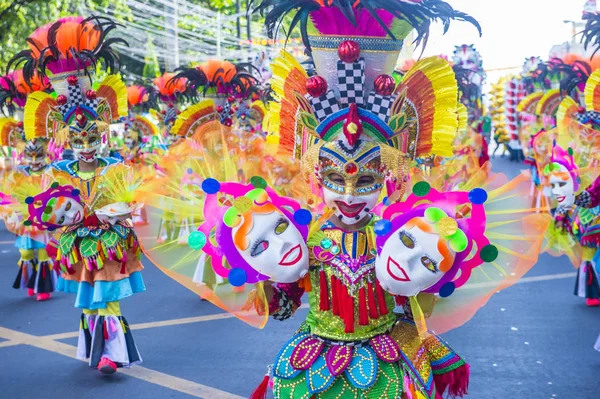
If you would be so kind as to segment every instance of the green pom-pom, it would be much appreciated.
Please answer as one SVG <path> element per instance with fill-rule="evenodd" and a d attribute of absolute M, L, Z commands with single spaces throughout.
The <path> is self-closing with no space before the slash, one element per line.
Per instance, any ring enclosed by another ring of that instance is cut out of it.
<path fill-rule="evenodd" d="M 430 191 L 431 187 L 428 182 L 417 182 L 413 187 L 413 192 L 416 196 L 423 197 L 427 195 Z"/>
<path fill-rule="evenodd" d="M 199 250 L 203 248 L 205 246 L 206 242 L 206 238 L 205 234 L 199 231 L 193 231 L 188 237 L 188 244 L 192 250 Z"/>
<path fill-rule="evenodd" d="M 226 226 L 232 228 L 238 225 L 240 221 L 239 215 L 236 209 L 234 208 L 230 208 L 225 214 L 223 218 L 223 222 L 224 222 Z"/>
<path fill-rule="evenodd" d="M 53 209 L 51 206 L 46 206 L 44 209 L 43 213 L 48 214 L 52 213 Z"/>
<path fill-rule="evenodd" d="M 59 187 L 59 182 L 54 182 L 51 184 L 51 188 L 55 188 Z"/>
<path fill-rule="evenodd" d="M 267 182 L 262 177 L 258 176 L 255 176 L 250 179 L 251 184 L 256 188 L 265 189 L 266 189 L 267 185 Z"/>
<path fill-rule="evenodd" d="M 574 152 L 572 148 L 570 146 L 568 149 L 568 154 L 571 156 L 573 156 Z"/>
<path fill-rule="evenodd" d="M 26 226 L 31 226 L 32 224 L 32 222 L 28 220 L 26 220 L 22 223 Z"/>
<path fill-rule="evenodd" d="M 436 223 L 441 219 L 448 216 L 442 209 L 435 207 L 431 207 L 427 209 L 426 208 L 424 215 L 427 220 L 432 223 Z"/>
<path fill-rule="evenodd" d="M 497 248 L 493 245 L 490 244 L 482 248 L 480 252 L 480 256 L 483 261 L 489 263 L 495 261 L 497 258 L 499 253 Z"/>

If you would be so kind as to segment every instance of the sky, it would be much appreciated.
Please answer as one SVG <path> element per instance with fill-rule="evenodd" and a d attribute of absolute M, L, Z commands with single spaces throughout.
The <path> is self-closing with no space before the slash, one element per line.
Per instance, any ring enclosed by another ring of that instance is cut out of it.
<path fill-rule="evenodd" d="M 510 67 L 520 67 L 526 57 L 539 56 L 546 60 L 552 46 L 571 40 L 572 36 L 572 24 L 563 22 L 567 20 L 580 21 L 585 0 L 502 0 L 498 1 L 480 0 L 445 0 L 456 9 L 468 13 L 477 19 L 482 26 L 483 34 L 480 38 L 476 29 L 468 23 L 457 22 L 452 24 L 447 34 L 442 37 L 442 29 L 439 25 L 432 29 L 431 36 L 424 55 L 452 54 L 455 45 L 472 44 L 481 52 L 484 69 L 492 69 Z M 504 72 L 488 72 L 488 82 L 496 80 L 500 75 L 508 73 Z"/>

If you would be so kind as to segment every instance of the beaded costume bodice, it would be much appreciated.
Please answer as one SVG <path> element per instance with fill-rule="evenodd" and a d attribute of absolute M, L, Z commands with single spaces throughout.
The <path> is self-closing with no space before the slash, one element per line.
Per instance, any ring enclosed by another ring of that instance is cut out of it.
<path fill-rule="evenodd" d="M 358 231 L 346 232 L 328 222 L 321 228 L 322 238 L 319 244 L 308 248 L 311 254 L 310 277 L 313 289 L 309 296 L 310 311 L 307 317 L 307 322 L 313 334 L 332 340 L 357 341 L 370 338 L 388 331 L 397 319 L 393 313 L 394 298 L 382 290 L 375 277 L 375 263 L 376 253 L 374 243 L 368 238 L 367 229 L 372 228 L 372 224 Z"/>
<path fill-rule="evenodd" d="M 577 206 L 573 206 L 566 211 L 565 216 L 565 225 L 567 229 L 583 246 L 588 247 L 596 248 L 600 247 L 600 210 L 598 207 L 589 209 Z"/>

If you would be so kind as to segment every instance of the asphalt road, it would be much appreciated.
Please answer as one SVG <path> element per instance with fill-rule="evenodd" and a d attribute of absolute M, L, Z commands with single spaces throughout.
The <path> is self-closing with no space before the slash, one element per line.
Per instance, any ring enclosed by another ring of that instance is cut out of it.
<path fill-rule="evenodd" d="M 301 309 L 293 319 L 286 322 L 270 321 L 264 330 L 254 329 L 235 319 L 231 318 L 165 276 L 147 261 L 144 276 L 148 291 L 122 302 L 123 313 L 135 330 L 134 335 L 144 361 L 141 366 L 105 378 L 85 363 L 74 359 L 79 313 L 73 306 L 74 296 L 57 293 L 50 302 L 38 303 L 11 287 L 16 271 L 18 252 L 13 246 L 14 238 L 2 228 L 0 234 L 0 399 L 33 398 L 150 398 L 246 398 L 263 377 L 266 367 L 305 316 L 307 310 Z M 600 354 L 592 348 L 600 329 L 600 308 L 587 308 L 583 300 L 573 295 L 574 271 L 566 259 L 542 255 L 539 262 L 520 283 L 496 295 L 470 322 L 444 336 L 459 354 L 464 356 L 471 365 L 472 374 L 469 399 L 540 399 L 547 398 L 600 399 Z M 522 166 L 496 158 L 493 169 L 513 176 Z"/>

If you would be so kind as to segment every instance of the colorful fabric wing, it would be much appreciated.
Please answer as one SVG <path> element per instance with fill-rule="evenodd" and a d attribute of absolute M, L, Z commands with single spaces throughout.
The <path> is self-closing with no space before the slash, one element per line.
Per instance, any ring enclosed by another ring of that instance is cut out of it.
<path fill-rule="evenodd" d="M 485 235 L 489 241 L 497 250 L 497 257 L 491 262 L 485 260 L 492 259 L 495 251 L 491 249 L 483 251 L 480 256 L 485 263 L 473 269 L 467 282 L 448 297 L 438 299 L 431 315 L 427 320 L 427 327 L 438 334 L 460 326 L 470 320 L 479 308 L 486 304 L 493 294 L 514 284 L 528 272 L 537 262 L 545 232 L 551 220 L 547 213 L 536 213 L 537 209 L 531 207 L 528 197 L 530 177 L 525 173 L 510 181 L 503 175 L 491 175 L 485 184 L 481 184 L 481 176 L 474 176 L 470 181 L 465 183 L 461 190 L 469 190 L 475 188 L 483 188 L 488 193 L 485 209 L 487 219 L 486 224 Z"/>
<path fill-rule="evenodd" d="M 542 98 L 545 94 L 542 92 L 534 92 L 521 100 L 517 106 L 517 112 L 530 114 L 535 115 L 538 103 Z"/>

